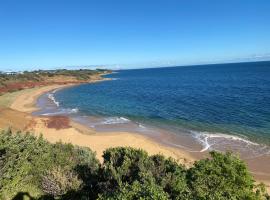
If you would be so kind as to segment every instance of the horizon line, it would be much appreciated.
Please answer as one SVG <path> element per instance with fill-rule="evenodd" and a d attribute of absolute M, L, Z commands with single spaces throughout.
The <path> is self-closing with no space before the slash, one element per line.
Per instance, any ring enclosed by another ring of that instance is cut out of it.
<path fill-rule="evenodd" d="M 254 60 L 246 61 L 248 60 L 242 61 L 235 61 L 213 62 L 196 63 L 188 64 L 181 64 L 179 65 L 175 64 L 171 65 L 167 65 L 157 66 L 159 65 L 147 67 L 121 68 L 115 68 L 115 69 L 108 67 L 111 66 L 122 66 L 118 64 L 106 65 L 81 65 L 75 66 L 77 65 L 72 66 L 58 67 L 43 67 L 34 69 L 34 67 L 30 70 L 24 69 L 26 70 L 0 70 L 0 72 L 20 72 L 29 71 L 27 72 L 42 70 L 67 70 L 74 70 L 87 69 L 92 70 L 101 69 L 105 69 L 115 71 L 127 70 L 146 69 L 164 68 L 175 67 L 186 67 L 199 66 L 210 65 L 229 64 L 245 63 L 264 62 L 270 62 L 270 57 L 269 59 L 263 60 Z"/>

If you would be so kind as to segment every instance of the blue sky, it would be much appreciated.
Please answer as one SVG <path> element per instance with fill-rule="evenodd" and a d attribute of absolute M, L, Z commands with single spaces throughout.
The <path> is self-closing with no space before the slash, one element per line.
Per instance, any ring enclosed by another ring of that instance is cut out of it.
<path fill-rule="evenodd" d="M 97 65 L 105 65 L 111 67 L 129 68 L 159 66 L 238 61 L 261 60 L 270 59 L 270 0 L 225 0 L 221 1 L 199 0 L 110 0 L 72 0 L 16 0 L 0 0 L 0 70 L 17 70 L 74 66 Z"/>

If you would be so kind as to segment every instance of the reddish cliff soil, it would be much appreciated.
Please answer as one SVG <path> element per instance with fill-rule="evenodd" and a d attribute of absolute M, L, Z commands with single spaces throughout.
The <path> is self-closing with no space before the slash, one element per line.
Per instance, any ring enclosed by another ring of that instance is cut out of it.
<path fill-rule="evenodd" d="M 45 125 L 46 123 L 47 128 L 53 128 L 58 130 L 63 129 L 69 128 L 71 127 L 70 124 L 70 119 L 68 117 L 62 116 L 53 116 L 45 120 Z"/>

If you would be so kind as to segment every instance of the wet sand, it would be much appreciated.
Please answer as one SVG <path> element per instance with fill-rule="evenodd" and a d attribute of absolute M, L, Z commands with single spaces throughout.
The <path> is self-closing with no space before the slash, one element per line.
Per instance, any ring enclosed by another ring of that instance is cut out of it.
<path fill-rule="evenodd" d="M 52 90 L 59 89 L 65 87 L 69 87 L 75 84 L 70 84 L 66 85 L 54 85 L 41 87 L 18 92 L 18 95 L 11 99 L 8 106 L 0 109 L 0 128 L 12 127 L 16 130 L 31 131 L 34 135 L 38 135 L 42 134 L 48 141 L 53 142 L 61 141 L 65 143 L 71 143 L 75 145 L 88 147 L 95 151 L 99 160 L 102 161 L 102 154 L 104 150 L 110 147 L 127 146 L 144 149 L 151 155 L 160 153 L 168 157 L 172 157 L 189 166 L 196 160 L 207 156 L 207 152 L 202 153 L 196 152 L 189 152 L 180 147 L 174 147 L 168 144 L 162 142 L 165 136 L 167 141 L 171 140 L 175 142 L 177 139 L 168 134 L 164 133 L 158 137 L 149 135 L 147 136 L 135 133 L 122 131 L 122 132 L 117 131 L 109 132 L 96 131 L 96 130 L 75 122 L 66 117 L 46 117 L 32 116 L 31 113 L 37 110 L 36 103 L 38 97 L 43 94 Z M 262 181 L 268 185 L 269 192 L 270 178 L 270 156 L 261 156 L 256 158 L 245 160 L 248 164 L 249 169 L 258 181 Z M 186 140 L 187 144 L 190 141 Z"/>

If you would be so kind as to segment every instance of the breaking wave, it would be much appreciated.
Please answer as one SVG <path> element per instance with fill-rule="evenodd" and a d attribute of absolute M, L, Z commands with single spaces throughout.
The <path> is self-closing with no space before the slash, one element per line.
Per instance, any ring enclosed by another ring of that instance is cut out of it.
<path fill-rule="evenodd" d="M 211 133 L 203 131 L 204 132 L 196 131 L 190 131 L 193 137 L 202 145 L 202 149 L 199 151 L 202 152 L 209 150 L 215 150 L 224 152 L 225 151 L 232 151 L 237 152 L 250 158 L 253 157 L 259 156 L 265 154 L 270 154 L 270 149 L 268 146 L 261 144 L 256 143 L 251 141 L 246 138 L 240 136 L 224 134 L 222 133 Z"/>
<path fill-rule="evenodd" d="M 58 108 L 59 106 L 60 105 L 58 101 L 57 102 L 54 96 L 54 94 L 56 91 L 55 89 L 53 92 L 49 93 L 48 92 L 48 97 Z"/>
<path fill-rule="evenodd" d="M 71 114 L 78 113 L 79 109 L 77 108 L 73 108 L 75 109 L 61 109 L 54 112 L 51 112 L 40 114 L 44 116 L 49 116 L 62 115 L 66 115 Z"/>
<path fill-rule="evenodd" d="M 107 117 L 109 118 L 105 118 L 103 122 L 100 123 L 103 124 L 108 124 L 106 125 L 111 124 L 122 124 L 130 122 L 130 120 L 126 118 L 122 117 Z"/>

